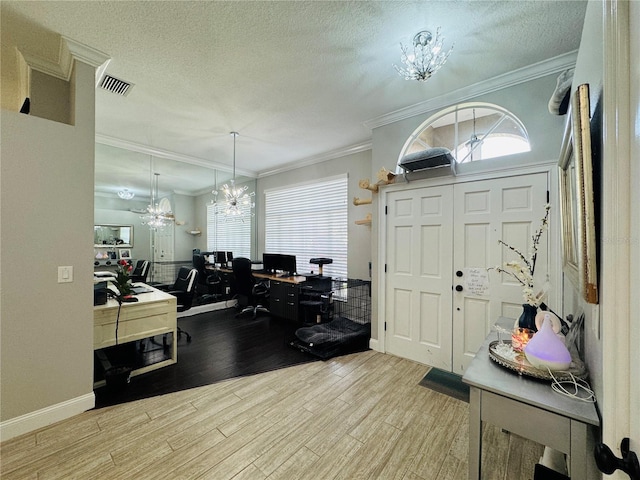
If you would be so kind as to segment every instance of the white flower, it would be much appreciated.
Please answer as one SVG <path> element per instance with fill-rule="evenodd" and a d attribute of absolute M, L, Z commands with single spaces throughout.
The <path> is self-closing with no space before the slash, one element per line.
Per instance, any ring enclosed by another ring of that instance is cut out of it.
<path fill-rule="evenodd" d="M 499 239 L 498 242 L 518 255 L 519 259 L 509 261 L 498 267 L 490 267 L 489 270 L 494 269 L 499 272 L 509 275 L 521 284 L 523 288 L 523 297 L 526 303 L 533 306 L 537 306 L 540 300 L 534 293 L 534 274 L 538 247 L 542 234 L 548 226 L 548 219 L 550 208 L 550 204 L 545 204 L 545 214 L 541 222 L 541 226 L 532 237 L 532 244 L 526 257 L 521 251 Z"/>

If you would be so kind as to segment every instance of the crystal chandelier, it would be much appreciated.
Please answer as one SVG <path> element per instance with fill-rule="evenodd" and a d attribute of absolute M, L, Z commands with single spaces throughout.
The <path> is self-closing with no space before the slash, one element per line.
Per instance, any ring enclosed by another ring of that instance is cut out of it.
<path fill-rule="evenodd" d="M 148 225 L 150 229 L 155 231 L 163 228 L 169 224 L 173 219 L 173 215 L 160 206 L 158 198 L 158 181 L 159 173 L 153 173 L 154 176 L 150 186 L 150 204 L 148 205 L 146 214 L 140 217 L 143 225 Z"/>
<path fill-rule="evenodd" d="M 440 35 L 440 27 L 437 27 L 435 39 L 430 31 L 421 31 L 416 34 L 413 39 L 413 51 L 409 52 L 409 48 L 401 44 L 400 45 L 402 53 L 401 58 L 404 67 L 393 66 L 397 72 L 407 80 L 415 80 L 424 82 L 430 78 L 434 73 L 442 67 L 446 61 L 453 48 L 453 45 L 447 52 L 443 51 L 442 45 L 443 39 Z"/>
<path fill-rule="evenodd" d="M 229 183 L 222 186 L 222 193 L 225 197 L 218 202 L 217 198 L 220 192 L 213 190 L 212 193 L 214 197 L 213 203 L 217 205 L 217 212 L 222 213 L 227 221 L 229 221 L 237 219 L 243 221 L 246 214 L 250 216 L 254 215 L 253 210 L 255 207 L 255 203 L 253 199 L 255 196 L 255 192 L 247 193 L 248 186 L 238 187 L 235 184 L 236 146 L 236 138 L 240 133 L 233 131 L 229 133 L 234 137 L 233 150 L 233 176 Z"/>

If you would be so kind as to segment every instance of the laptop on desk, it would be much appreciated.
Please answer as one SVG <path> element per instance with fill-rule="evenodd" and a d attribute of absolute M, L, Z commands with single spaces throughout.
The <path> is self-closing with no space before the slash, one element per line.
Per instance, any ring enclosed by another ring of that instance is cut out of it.
<path fill-rule="evenodd" d="M 147 286 L 143 285 L 135 285 L 133 286 L 132 287 L 132 293 L 136 294 L 149 293 L 153 292 L 154 291 Z"/>

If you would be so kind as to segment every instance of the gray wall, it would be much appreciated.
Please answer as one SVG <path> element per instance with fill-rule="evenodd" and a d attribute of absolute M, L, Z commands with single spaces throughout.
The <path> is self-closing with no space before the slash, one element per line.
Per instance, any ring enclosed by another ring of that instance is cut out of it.
<path fill-rule="evenodd" d="M 128 201 L 113 197 L 95 196 L 94 201 L 94 220 L 95 224 L 106 224 L 129 225 L 133 226 L 133 246 L 131 249 L 133 259 L 150 259 L 150 237 L 148 227 L 141 225 L 140 214 L 134 213 L 130 211 L 131 208 L 138 209 L 142 209 L 147 207 L 148 202 L 141 200 L 130 200 Z"/>
<path fill-rule="evenodd" d="M 597 104 L 601 101 L 604 70 L 602 16 L 602 6 L 600 2 L 588 2 L 582 38 L 573 81 L 573 90 L 579 85 L 585 83 L 589 83 L 591 114 L 593 118 Z M 600 338 L 600 326 L 598 320 L 598 307 L 587 304 L 581 297 L 574 284 L 565 278 L 564 285 L 564 302 L 563 309 L 565 314 L 585 312 L 585 342 L 586 360 L 590 374 L 590 381 L 599 400 L 603 398 L 602 390 L 603 386 L 602 357 L 602 344 Z M 593 153 L 598 162 L 602 162 L 602 150 Z M 601 218 L 607 213 L 602 205 L 597 215 Z M 602 130 L 596 134 L 602 141 L 604 132 Z M 598 190 L 603 191 L 604 185 L 600 182 Z M 605 245 L 600 245 L 601 253 Z"/>
<path fill-rule="evenodd" d="M 132 225 L 134 233 L 134 244 L 132 250 L 132 259 L 151 259 L 151 237 L 149 227 L 142 225 L 141 214 L 131 212 L 130 209 L 143 209 L 147 207 L 149 200 L 123 200 L 113 197 L 106 197 L 102 195 L 95 195 L 95 203 L 94 220 L 96 224 L 113 224 Z M 197 216 L 196 205 L 196 197 L 178 194 L 173 194 L 169 197 L 175 217 L 175 224 L 170 228 L 174 228 L 174 259 L 179 261 L 186 260 L 190 261 L 192 256 L 192 250 L 198 247 L 200 240 L 187 232 L 199 225 L 206 232 L 206 223 L 200 224 L 194 220 Z"/>
<path fill-rule="evenodd" d="M 72 82 L 71 92 L 75 99 L 74 126 L 2 109 L 2 146 L 1 209 L 1 294 L 0 375 L 3 381 L 0 396 L 0 418 L 2 422 L 62 404 L 68 405 L 63 410 L 68 414 L 76 413 L 93 405 L 93 342 L 92 263 L 87 261 L 93 254 L 93 199 L 95 112 L 95 69 L 77 61 L 75 67 L 76 82 Z M 73 283 L 57 283 L 57 266 L 73 266 Z M 5 58 L 5 31 L 3 31 L 3 76 L 13 63 Z M 21 31 L 13 31 L 11 39 L 20 46 Z"/>
<path fill-rule="evenodd" d="M 498 105 L 510 111 L 522 121 L 529 135 L 532 151 L 457 167 L 460 174 L 471 173 L 491 169 L 505 169 L 516 166 L 557 161 L 562 141 L 566 117 L 553 115 L 548 112 L 548 102 L 555 88 L 558 74 L 554 74 L 469 99 L 463 102 L 484 102 Z M 373 152 L 370 176 L 374 175 L 382 166 L 394 172 L 403 147 L 409 136 L 429 118 L 443 109 L 441 107 L 429 112 L 385 125 L 374 129 L 372 138 Z M 378 312 L 376 299 L 378 267 L 374 253 L 372 267 L 373 284 L 372 289 L 372 337 L 377 339 L 378 325 Z M 378 214 L 378 205 L 374 197 L 373 216 L 372 251 L 377 253 L 379 233 L 375 220 Z M 452 106 L 459 102 L 452 102 Z"/>
<path fill-rule="evenodd" d="M 333 176 L 347 172 L 348 179 L 348 278 L 369 279 L 369 263 L 372 259 L 371 252 L 371 227 L 367 225 L 356 225 L 355 221 L 364 218 L 367 212 L 371 212 L 371 205 L 353 206 L 353 197 L 367 198 L 371 197 L 371 192 L 359 188 L 358 184 L 361 179 L 369 178 L 375 184 L 375 175 L 371 176 L 371 150 L 357 153 L 311 165 L 264 177 L 259 178 L 257 182 L 256 200 L 257 236 L 257 254 L 261 257 L 265 247 L 265 233 L 264 224 L 260 222 L 264 217 L 264 194 L 265 190 L 284 187 Z"/>

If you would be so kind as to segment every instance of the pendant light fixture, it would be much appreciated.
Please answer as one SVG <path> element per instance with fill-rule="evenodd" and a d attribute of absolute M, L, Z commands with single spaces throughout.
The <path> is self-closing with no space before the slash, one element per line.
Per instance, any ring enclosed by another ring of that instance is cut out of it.
<path fill-rule="evenodd" d="M 153 157 L 150 162 L 150 202 L 147 208 L 146 214 L 141 217 L 142 223 L 144 225 L 148 225 L 150 229 L 156 231 L 165 227 L 173 220 L 173 214 L 160 204 L 165 202 L 159 202 L 159 178 L 160 174 L 153 172 Z"/>
<path fill-rule="evenodd" d="M 474 160 L 473 156 L 474 152 L 483 142 L 482 140 L 478 138 L 476 131 L 476 112 L 475 107 L 472 111 L 473 119 L 473 129 L 472 134 L 469 141 L 464 144 L 468 147 L 470 156 L 472 161 Z"/>
<path fill-rule="evenodd" d="M 254 216 L 255 201 L 254 203 L 255 192 L 247 193 L 248 186 L 236 187 L 236 139 L 240 133 L 233 131 L 229 133 L 233 136 L 233 176 L 229 183 L 222 186 L 222 193 L 225 197 L 218 202 L 218 211 L 224 215 L 226 221 L 240 220 L 244 222 L 244 216 Z M 217 200 L 218 192 L 215 189 L 212 193 Z"/>

